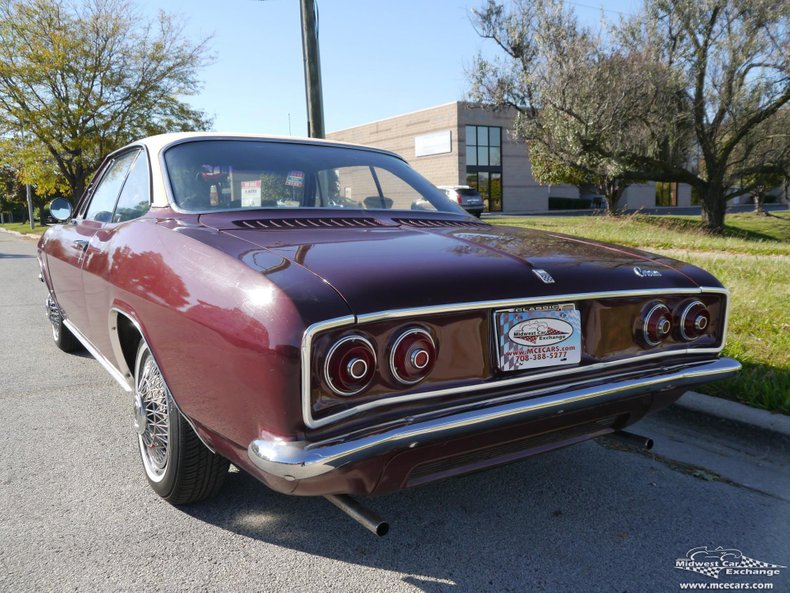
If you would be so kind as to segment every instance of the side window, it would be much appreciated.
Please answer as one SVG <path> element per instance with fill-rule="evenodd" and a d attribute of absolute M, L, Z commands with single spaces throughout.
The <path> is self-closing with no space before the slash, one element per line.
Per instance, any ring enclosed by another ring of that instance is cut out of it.
<path fill-rule="evenodd" d="M 129 168 L 137 154 L 137 150 L 119 156 L 110 165 L 93 193 L 85 215 L 85 219 L 108 223 L 112 218 L 112 214 L 115 204 Z"/>
<path fill-rule="evenodd" d="M 335 169 L 332 180 L 334 187 L 328 188 L 326 193 L 329 197 L 328 205 L 336 207 L 375 208 L 381 207 L 381 201 L 376 183 L 369 166 L 349 166 Z"/>
<path fill-rule="evenodd" d="M 138 218 L 147 212 L 150 206 L 148 161 L 145 153 L 140 151 L 129 172 L 119 198 L 111 222 L 122 222 Z"/>
<path fill-rule="evenodd" d="M 375 173 L 383 194 L 382 205 L 377 207 L 389 209 L 416 210 L 430 210 L 435 211 L 436 209 L 431 203 L 424 199 L 422 195 L 413 187 L 405 181 L 391 172 L 376 166 Z"/>

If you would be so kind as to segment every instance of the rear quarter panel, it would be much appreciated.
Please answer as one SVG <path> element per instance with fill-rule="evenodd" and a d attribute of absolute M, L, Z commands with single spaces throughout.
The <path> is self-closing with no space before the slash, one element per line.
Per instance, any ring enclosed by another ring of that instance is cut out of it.
<path fill-rule="evenodd" d="M 302 428 L 299 383 L 300 346 L 305 326 L 321 319 L 349 314 L 345 302 L 310 273 L 290 265 L 285 260 L 259 248 L 209 229 L 172 220 L 141 219 L 118 227 L 108 241 L 103 264 L 95 263 L 93 273 L 107 280 L 109 289 L 108 326 L 112 307 L 116 308 L 138 322 L 180 409 L 205 432 L 209 441 L 226 439 L 245 449 L 249 442 L 263 433 L 297 436 Z M 220 245 L 233 256 L 215 248 Z"/>

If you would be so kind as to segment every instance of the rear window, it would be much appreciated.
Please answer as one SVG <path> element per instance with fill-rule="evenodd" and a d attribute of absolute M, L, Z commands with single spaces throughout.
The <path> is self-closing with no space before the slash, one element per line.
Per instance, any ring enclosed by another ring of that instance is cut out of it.
<path fill-rule="evenodd" d="M 235 140 L 199 140 L 176 145 L 165 151 L 164 158 L 173 200 L 181 210 L 196 212 L 269 208 L 285 209 L 314 208 L 381 210 L 413 210 L 459 212 L 459 208 L 399 158 L 378 152 L 350 148 L 282 142 Z"/>
<path fill-rule="evenodd" d="M 463 196 L 479 196 L 479 194 L 475 189 L 469 188 L 460 188 L 455 190 L 457 193 Z"/>

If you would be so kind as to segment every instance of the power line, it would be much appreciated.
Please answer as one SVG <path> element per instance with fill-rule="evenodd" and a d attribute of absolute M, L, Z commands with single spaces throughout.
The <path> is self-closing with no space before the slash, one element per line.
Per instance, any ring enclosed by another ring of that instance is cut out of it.
<path fill-rule="evenodd" d="M 634 16 L 634 14 L 620 11 L 614 9 L 604 8 L 602 5 L 596 6 L 570 0 L 566 0 L 567 3 L 579 7 L 596 10 L 600 10 L 605 12 L 614 13 L 618 14 L 622 16 Z"/>

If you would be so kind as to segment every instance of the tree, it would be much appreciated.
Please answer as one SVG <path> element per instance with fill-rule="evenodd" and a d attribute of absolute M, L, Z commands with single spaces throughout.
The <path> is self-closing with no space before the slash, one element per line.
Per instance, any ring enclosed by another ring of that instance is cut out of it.
<path fill-rule="evenodd" d="M 727 200 L 752 190 L 743 180 L 760 181 L 761 175 L 776 172 L 777 163 L 767 163 L 755 158 L 760 151 L 759 134 L 769 133 L 777 122 L 778 114 L 790 100 L 790 3 L 771 0 L 649 0 L 645 14 L 636 17 L 621 28 L 623 42 L 632 48 L 647 47 L 655 48 L 657 60 L 673 69 L 682 77 L 687 117 L 693 131 L 692 147 L 697 156 L 681 166 L 645 155 L 633 154 L 633 161 L 641 176 L 662 181 L 679 181 L 688 183 L 696 189 L 703 206 L 703 222 L 709 231 L 720 233 L 723 229 Z"/>
<path fill-rule="evenodd" d="M 24 203 L 25 197 L 25 190 L 19 179 L 19 172 L 11 166 L 6 164 L 0 164 L 0 212 L 10 211 L 16 209 L 20 204 Z"/>
<path fill-rule="evenodd" d="M 27 198 L 27 188 L 23 181 L 24 177 L 23 173 L 11 165 L 0 163 L 0 211 L 9 211 L 13 213 L 23 213 L 24 221 L 28 219 Z M 35 187 L 31 187 L 31 199 L 34 209 L 38 211 L 39 224 L 44 225 L 48 216 L 46 196 L 41 194 Z"/>
<path fill-rule="evenodd" d="M 44 225 L 48 216 L 47 205 L 49 196 L 58 194 L 62 195 L 69 192 L 69 187 L 54 161 L 42 144 L 34 141 L 26 141 L 18 135 L 10 135 L 0 140 L 0 165 L 8 171 L 12 171 L 20 190 L 15 194 L 15 207 L 23 207 L 27 213 L 26 185 L 31 184 L 31 198 L 34 209 L 38 210 L 40 223 Z"/>
<path fill-rule="evenodd" d="M 501 3 L 490 0 L 483 8 L 473 11 L 479 35 L 494 41 L 507 56 L 505 60 L 490 61 L 479 57 L 471 73 L 471 98 L 498 109 L 509 107 L 516 110 L 515 135 L 528 144 L 533 175 L 539 182 L 593 185 L 607 199 L 610 214 L 616 212 L 620 198 L 628 185 L 637 181 L 627 154 L 633 152 L 681 160 L 684 154 L 668 154 L 668 147 L 682 145 L 669 139 L 687 133 L 678 114 L 678 85 L 672 70 L 656 62 L 649 53 L 626 50 L 615 44 L 606 44 L 599 35 L 579 26 L 571 10 L 566 10 L 561 1 L 533 2 L 517 0 L 509 11 Z"/>
<path fill-rule="evenodd" d="M 771 191 L 784 186 L 790 177 L 790 105 L 785 105 L 775 116 L 759 125 L 747 135 L 734 151 L 733 159 L 744 173 L 740 180 L 740 188 L 745 193 L 751 193 L 754 199 L 756 213 L 765 214 L 764 203 L 767 196 Z"/>
<path fill-rule="evenodd" d="M 722 232 L 727 200 L 749 191 L 741 182 L 750 176 L 776 169 L 738 155 L 758 130 L 770 130 L 777 114 L 790 100 L 790 3 L 771 0 L 647 0 L 645 11 L 615 26 L 603 54 L 620 58 L 628 76 L 612 78 L 613 100 L 622 101 L 618 108 L 625 126 L 641 132 L 633 142 L 618 145 L 596 141 L 580 144 L 578 148 L 604 163 L 613 164 L 625 181 L 645 179 L 689 183 L 702 200 L 704 227 L 713 232 Z M 478 61 L 472 87 L 483 82 L 482 98 L 509 99 L 524 114 L 540 118 L 542 110 L 555 107 L 569 118 L 578 118 L 579 112 L 565 108 L 577 101 L 592 101 L 593 106 L 605 108 L 607 104 L 587 95 L 588 88 L 563 85 L 540 93 L 539 76 L 566 77 L 563 68 L 575 68 L 587 73 L 589 60 L 573 50 L 582 32 L 574 36 L 570 14 L 559 0 L 514 0 L 511 12 L 491 0 L 476 13 L 481 34 L 495 40 L 508 56 L 496 64 Z M 649 83 L 643 102 L 627 103 L 635 87 L 622 78 L 641 77 L 642 67 Z M 541 26 L 568 31 L 565 44 L 544 44 Z M 597 140 L 595 121 L 582 117 L 578 124 Z"/>
<path fill-rule="evenodd" d="M 207 40 L 193 43 L 184 38 L 182 26 L 172 17 L 162 12 L 156 21 L 145 20 L 127 0 L 85 0 L 80 4 L 56 0 L 0 0 L 0 130 L 4 151 L 3 160 L 23 171 L 23 181 L 36 184 L 41 193 L 52 193 L 67 189 L 74 201 L 78 200 L 104 155 L 139 137 L 168 131 L 199 130 L 210 127 L 210 120 L 201 112 L 191 108 L 178 98 L 195 93 L 198 87 L 197 70 L 206 63 Z"/>

